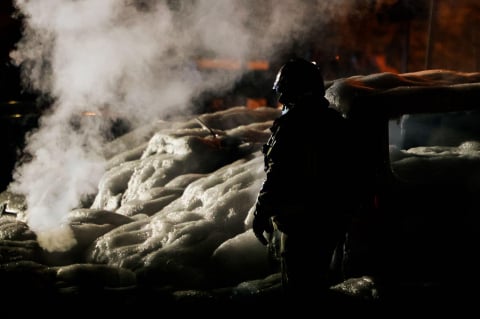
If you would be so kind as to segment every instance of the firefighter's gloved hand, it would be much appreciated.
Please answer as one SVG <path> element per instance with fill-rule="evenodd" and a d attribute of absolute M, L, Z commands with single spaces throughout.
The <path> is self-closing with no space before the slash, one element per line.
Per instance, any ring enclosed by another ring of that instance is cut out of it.
<path fill-rule="evenodd" d="M 252 224 L 253 231 L 258 240 L 264 245 L 268 245 L 268 241 L 265 237 L 263 232 L 272 233 L 273 231 L 273 226 L 271 218 L 267 215 L 263 214 L 260 214 L 257 209 L 254 214 L 253 225 Z"/>

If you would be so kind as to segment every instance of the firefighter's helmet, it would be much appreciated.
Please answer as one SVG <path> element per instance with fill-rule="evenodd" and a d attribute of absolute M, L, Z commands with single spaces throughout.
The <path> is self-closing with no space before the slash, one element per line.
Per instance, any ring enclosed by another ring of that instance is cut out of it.
<path fill-rule="evenodd" d="M 278 72 L 272 89 L 279 95 L 279 101 L 284 104 L 293 103 L 300 97 L 308 95 L 324 97 L 325 91 L 323 76 L 320 68 L 316 64 L 300 58 L 296 58 L 290 60 L 283 65 Z"/>

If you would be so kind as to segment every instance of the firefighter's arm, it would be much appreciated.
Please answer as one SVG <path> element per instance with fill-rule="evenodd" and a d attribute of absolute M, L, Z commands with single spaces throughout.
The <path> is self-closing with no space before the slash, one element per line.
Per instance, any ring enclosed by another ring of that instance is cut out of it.
<path fill-rule="evenodd" d="M 264 234 L 265 233 L 273 233 L 273 226 L 271 218 L 272 214 L 272 210 L 270 206 L 265 201 L 262 197 L 265 193 L 260 192 L 255 206 L 254 216 L 252 225 L 253 231 L 258 240 L 264 245 L 268 245 L 268 241 Z"/>

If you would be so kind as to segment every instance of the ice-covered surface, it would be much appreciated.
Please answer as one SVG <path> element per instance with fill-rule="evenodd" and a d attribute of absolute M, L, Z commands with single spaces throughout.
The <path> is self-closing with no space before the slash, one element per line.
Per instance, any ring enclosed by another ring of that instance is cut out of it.
<path fill-rule="evenodd" d="M 271 108 L 251 110 L 244 107 L 236 107 L 225 111 L 199 116 L 200 122 L 213 130 L 202 127 L 194 117 L 171 123 L 158 123 L 159 129 L 151 131 L 140 139 L 131 132 L 108 145 L 105 152 L 110 155 L 107 165 L 109 169 L 99 180 L 98 194 L 90 194 L 90 203 L 68 213 L 68 224 L 58 230 L 57 237 L 74 234 L 74 245 L 66 251 L 50 251 L 42 246 L 28 226 L 28 212 L 21 196 L 6 192 L 1 194 L 6 211 L 0 220 L 0 228 L 2 273 L 9 277 L 15 269 L 29 270 L 41 277 L 47 272 L 52 286 L 66 293 L 74 287 L 92 284 L 92 280 L 84 280 L 85 275 L 95 277 L 95 286 L 111 289 L 142 287 L 168 290 L 182 298 L 197 298 L 201 293 L 193 293 L 192 289 L 203 290 L 237 285 L 245 281 L 263 278 L 274 273 L 268 264 L 267 252 L 252 234 L 247 218 L 263 178 L 263 161 L 259 150 L 268 137 L 272 120 L 279 115 L 279 110 Z M 239 289 L 245 293 L 249 285 L 244 284 Z M 184 289 L 192 292 L 186 294 L 179 293 Z M 273 285 L 278 285 L 280 278 L 276 278 Z"/>
<path fill-rule="evenodd" d="M 74 238 L 70 248 L 62 251 L 49 250 L 28 227 L 28 210 L 20 196 L 7 192 L 0 194 L 1 203 L 6 204 L 5 212 L 0 219 L 0 280 L 11 295 L 28 297 L 37 296 L 46 291 L 65 296 L 91 296 L 95 300 L 98 292 L 130 301 L 134 294 L 136 303 L 148 295 L 153 295 L 160 300 L 199 300 L 204 302 L 269 297 L 278 295 L 280 280 L 277 268 L 272 265 L 266 250 L 254 237 L 251 230 L 251 209 L 264 176 L 261 148 L 269 136 L 269 127 L 281 111 L 271 108 L 248 109 L 240 105 L 224 111 L 168 121 L 157 121 L 125 135 L 111 142 L 105 148 L 108 169 L 104 175 L 98 177 L 98 192 L 86 195 L 82 206 L 69 212 L 67 222 L 58 232 L 56 240 L 61 241 L 64 234 Z M 464 81 L 472 82 L 480 79 L 477 74 L 464 74 L 441 70 L 402 75 L 380 74 L 339 80 L 330 86 L 327 95 L 337 104 L 346 101 L 336 90 L 342 90 L 348 100 L 353 91 L 369 92 L 402 85 L 402 91 L 396 90 L 394 95 L 403 94 L 408 97 L 410 90 L 425 86 L 436 87 Z M 417 177 L 426 172 L 417 162 L 434 161 L 439 157 L 453 165 L 453 158 L 478 161 L 478 143 L 467 142 L 456 147 L 438 149 L 434 147 L 405 150 L 392 149 L 398 160 L 394 165 L 402 174 Z M 359 276 L 334 287 L 334 291 L 372 301 L 382 295 L 372 278 Z M 455 90 L 465 89 L 469 92 L 475 84 L 465 86 L 455 85 Z M 447 168 L 440 165 L 434 173 L 442 175 Z"/>
<path fill-rule="evenodd" d="M 435 183 L 441 183 L 453 185 L 468 182 L 472 191 L 477 190 L 480 182 L 480 141 L 466 141 L 457 146 L 423 146 L 413 147 L 407 150 L 399 150 L 392 147 L 391 152 L 392 168 L 395 173 L 404 180 L 410 182 L 430 184 Z"/>
<path fill-rule="evenodd" d="M 354 116 L 365 113 L 370 108 L 370 114 L 378 113 L 393 117 L 407 113 L 419 113 L 437 110 L 451 110 L 474 107 L 480 96 L 480 72 L 461 72 L 449 70 L 435 69 L 400 74 L 388 73 L 379 73 L 354 76 L 334 81 L 327 91 L 326 96 L 330 103 L 349 116 Z"/>

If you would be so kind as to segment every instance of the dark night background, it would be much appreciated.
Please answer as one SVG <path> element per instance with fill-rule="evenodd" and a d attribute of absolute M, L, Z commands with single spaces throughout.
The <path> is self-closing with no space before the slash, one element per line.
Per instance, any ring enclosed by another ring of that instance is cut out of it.
<path fill-rule="evenodd" d="M 1 169 L 0 174 L 0 189 L 5 189 L 11 179 L 10 173 L 17 158 L 17 148 L 22 145 L 25 128 L 34 125 L 34 123 L 25 123 L 25 118 L 16 118 L 11 115 L 17 113 L 18 108 L 26 109 L 22 112 L 32 113 L 30 103 L 15 105 L 8 102 L 11 101 L 18 101 L 23 99 L 30 100 L 30 96 L 21 90 L 19 71 L 17 67 L 12 64 L 9 57 L 10 52 L 21 36 L 21 19 L 17 19 L 13 17 L 14 9 L 10 1 L 1 1 L 0 4 L 0 94 L 0 103 L 1 107 L 0 118 L 0 130 L 2 155 L 0 165 Z"/>

